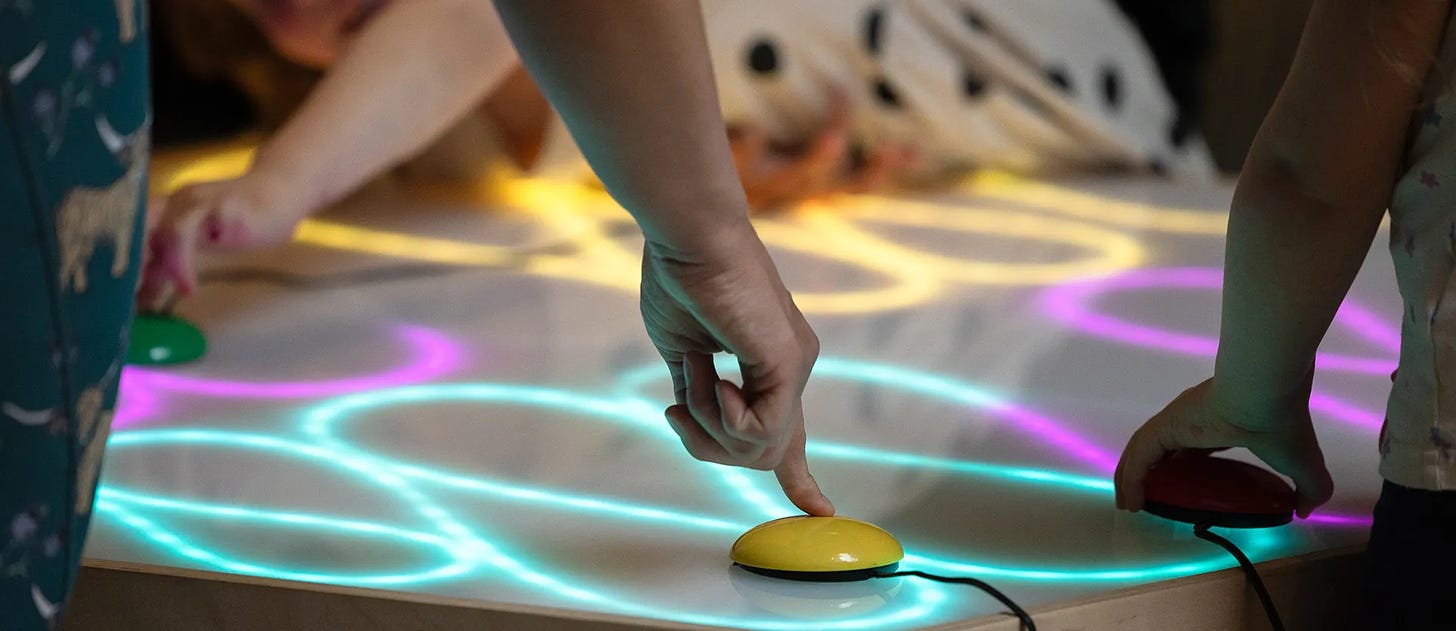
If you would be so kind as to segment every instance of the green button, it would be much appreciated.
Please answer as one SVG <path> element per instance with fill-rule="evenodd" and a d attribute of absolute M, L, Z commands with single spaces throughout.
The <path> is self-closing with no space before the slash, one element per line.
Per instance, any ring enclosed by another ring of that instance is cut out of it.
<path fill-rule="evenodd" d="M 175 317 L 139 314 L 133 324 L 128 355 L 128 363 L 134 365 L 167 365 L 195 361 L 206 353 L 206 341 L 201 331 L 189 322 Z"/>

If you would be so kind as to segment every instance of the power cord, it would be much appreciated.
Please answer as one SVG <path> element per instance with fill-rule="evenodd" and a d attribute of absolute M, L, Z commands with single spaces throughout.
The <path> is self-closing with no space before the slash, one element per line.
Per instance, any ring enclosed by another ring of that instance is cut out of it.
<path fill-rule="evenodd" d="M 1030 615 L 1021 607 L 1003 593 L 987 583 L 978 579 L 966 577 L 949 577 L 934 575 L 919 571 L 910 570 L 887 572 L 872 574 L 876 577 L 884 578 L 904 576 L 913 576 L 945 583 L 964 584 L 974 586 L 991 596 L 1011 610 L 1012 614 L 1020 621 L 1023 631 L 1036 631 L 1036 626 Z"/>
<path fill-rule="evenodd" d="M 1232 542 L 1210 531 L 1210 525 L 1197 525 L 1194 529 L 1195 536 L 1218 545 L 1226 550 L 1235 557 L 1260 600 L 1266 615 L 1274 631 L 1284 631 L 1284 627 L 1271 597 L 1257 570 L 1245 554 Z"/>

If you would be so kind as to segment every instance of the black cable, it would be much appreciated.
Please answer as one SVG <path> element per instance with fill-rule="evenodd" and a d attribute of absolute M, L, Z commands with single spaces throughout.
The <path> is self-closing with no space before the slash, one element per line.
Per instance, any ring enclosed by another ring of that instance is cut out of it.
<path fill-rule="evenodd" d="M 1284 631 L 1284 627 L 1272 599 L 1255 567 L 1245 554 L 1232 542 L 1210 531 L 1208 525 L 1196 525 L 1194 531 L 1195 536 L 1218 545 L 1226 550 L 1235 557 L 1258 596 L 1274 631 Z"/>
<path fill-rule="evenodd" d="M 910 570 L 881 573 L 875 574 L 876 577 L 884 577 L 913 576 L 946 583 L 954 583 L 971 585 L 980 589 L 1010 609 L 1013 615 L 1018 618 L 1024 631 L 1036 631 L 1035 623 L 1027 612 L 1003 593 L 985 582 L 974 578 L 964 577 L 949 577 L 934 575 L 919 571 Z"/>

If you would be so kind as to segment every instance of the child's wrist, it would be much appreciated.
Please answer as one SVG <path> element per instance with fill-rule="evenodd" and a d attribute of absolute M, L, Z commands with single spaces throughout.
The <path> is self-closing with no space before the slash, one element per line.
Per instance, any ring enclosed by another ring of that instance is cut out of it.
<path fill-rule="evenodd" d="M 269 205 L 268 211 L 287 214 L 301 220 L 325 204 L 322 194 L 307 176 L 297 170 L 287 168 L 274 161 L 260 157 L 244 177 L 257 192 L 260 202 Z"/>
<path fill-rule="evenodd" d="M 1296 384 L 1285 387 L 1252 384 L 1216 375 L 1213 381 L 1211 391 L 1216 406 L 1223 411 L 1229 422 L 1244 429 L 1259 431 L 1282 429 L 1302 418 L 1307 418 L 1310 391 L 1307 385 Z"/>

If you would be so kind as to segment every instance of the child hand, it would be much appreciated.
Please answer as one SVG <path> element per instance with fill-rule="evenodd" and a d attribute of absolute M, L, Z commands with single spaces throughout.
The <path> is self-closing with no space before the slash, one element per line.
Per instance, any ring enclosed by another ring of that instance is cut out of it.
<path fill-rule="evenodd" d="M 193 184 L 182 188 L 167 197 L 153 200 L 149 209 L 146 259 L 143 269 L 138 298 L 143 308 L 153 308 L 174 291 L 184 296 L 192 294 L 196 286 L 196 254 L 199 247 L 244 249 L 276 245 L 287 241 L 306 212 L 304 206 L 276 180 L 255 171 L 235 179 Z"/>
<path fill-rule="evenodd" d="M 1244 446 L 1275 470 L 1291 478 L 1295 483 L 1298 496 L 1296 511 L 1303 519 L 1332 496 L 1333 488 L 1312 423 L 1307 404 L 1268 414 L 1239 412 L 1219 394 L 1214 380 L 1210 379 L 1184 392 L 1142 426 L 1126 445 L 1115 474 L 1117 508 L 1133 511 L 1141 510 L 1144 502 L 1144 483 L 1149 468 L 1171 452 L 1184 449 L 1213 450 Z"/>
<path fill-rule="evenodd" d="M 818 340 L 782 284 L 768 254 L 746 220 L 740 230 L 715 234 L 718 245 L 709 252 L 685 252 L 649 241 L 644 250 L 641 308 L 648 334 L 668 366 L 674 384 L 676 404 L 666 409 L 666 417 L 690 454 L 703 461 L 774 471 L 787 497 L 807 514 L 833 515 L 834 509 L 808 470 L 805 454 L 805 434 L 801 396 L 819 349 Z M 736 356 L 742 371 L 742 387 L 718 378 L 711 354 L 725 351 Z"/>

